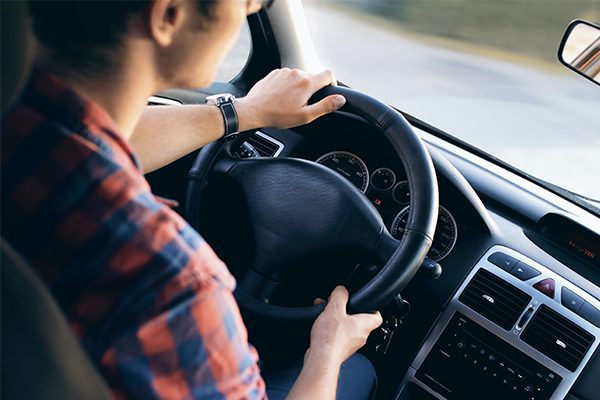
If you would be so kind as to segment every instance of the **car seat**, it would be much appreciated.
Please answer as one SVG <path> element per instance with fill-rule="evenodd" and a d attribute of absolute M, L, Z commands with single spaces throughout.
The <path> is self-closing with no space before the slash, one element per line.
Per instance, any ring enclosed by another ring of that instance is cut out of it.
<path fill-rule="evenodd" d="M 0 340 L 1 364 L 0 399 L 89 399 L 93 400 L 108 399 L 112 397 L 106 384 L 83 350 L 49 291 L 31 268 L 3 238 L 1 242 L 0 282 L 1 333 Z M 1 103 L 3 114 L 17 97 L 30 70 L 30 62 L 33 43 L 31 39 L 26 1 L 1 1 L 1 23 Z"/>

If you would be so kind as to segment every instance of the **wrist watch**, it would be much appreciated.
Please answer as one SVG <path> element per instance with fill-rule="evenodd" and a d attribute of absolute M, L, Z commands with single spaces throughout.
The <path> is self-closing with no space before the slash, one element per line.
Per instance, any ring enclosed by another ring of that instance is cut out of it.
<path fill-rule="evenodd" d="M 239 132 L 239 122 L 237 112 L 234 105 L 235 97 L 229 93 L 223 93 L 221 94 L 211 95 L 206 98 L 206 104 L 219 107 L 224 120 L 225 132 L 223 138 L 225 139 L 229 139 L 236 136 Z"/>

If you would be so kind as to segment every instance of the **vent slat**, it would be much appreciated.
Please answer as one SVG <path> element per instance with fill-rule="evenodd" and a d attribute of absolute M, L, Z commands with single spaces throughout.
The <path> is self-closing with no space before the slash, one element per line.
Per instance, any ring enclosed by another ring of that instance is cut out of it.
<path fill-rule="evenodd" d="M 558 327 L 550 324 L 550 322 L 545 320 L 537 320 L 538 324 L 537 329 L 546 334 L 550 334 L 554 335 L 563 336 L 571 336 L 569 337 L 575 336 L 574 344 L 579 346 L 582 350 L 586 350 L 585 346 L 581 344 L 585 342 L 586 338 L 581 336 L 579 333 L 574 331 L 569 327 L 563 325 L 559 322 L 556 323 L 561 325 Z"/>
<path fill-rule="evenodd" d="M 273 149 L 270 148 L 261 143 L 256 142 L 253 140 L 249 140 L 250 144 L 253 145 L 254 148 L 262 154 L 269 154 L 273 152 Z"/>
<path fill-rule="evenodd" d="M 260 145 L 255 143 L 250 143 L 257 151 L 261 156 L 265 156 L 268 157 L 270 153 L 271 155 L 271 150 Z"/>
<path fill-rule="evenodd" d="M 533 329 L 529 334 L 531 341 L 536 343 L 536 345 L 541 346 L 545 346 L 550 352 L 558 354 L 562 354 L 566 357 L 576 360 L 586 353 L 586 349 L 576 349 L 572 347 L 567 351 L 564 350 L 556 344 L 556 340 L 561 337 L 556 335 L 551 335 L 551 337 L 546 336 L 547 333 Z"/>
<path fill-rule="evenodd" d="M 546 342 L 532 338 L 530 345 L 535 348 L 542 347 L 546 349 L 544 353 L 545 355 L 554 360 L 559 359 L 563 360 L 566 364 L 571 365 L 578 365 L 579 357 L 575 355 L 562 353 L 558 350 L 551 347 L 551 343 Z"/>
<path fill-rule="evenodd" d="M 485 276 L 488 274 L 482 274 L 479 279 L 476 283 L 486 284 L 491 287 L 497 290 L 501 293 L 505 290 L 514 288 L 514 286 L 509 283 L 502 280 L 489 272 L 490 276 Z M 512 292 L 509 297 L 521 300 L 526 299 L 530 299 L 530 296 L 523 292 L 519 290 L 518 292 Z"/>
<path fill-rule="evenodd" d="M 546 343 L 550 348 L 554 348 L 556 345 L 556 339 L 564 341 L 563 336 L 555 335 L 548 335 L 548 332 L 541 331 L 536 328 L 531 331 L 528 335 L 530 335 L 532 339 L 539 343 Z M 574 345 L 571 343 L 569 343 L 569 348 L 565 353 L 578 357 L 586 353 L 587 349 L 580 345 Z"/>
<path fill-rule="evenodd" d="M 481 282 L 473 282 L 474 287 L 480 289 L 489 291 L 493 293 L 495 297 L 502 297 L 503 300 L 506 301 L 507 305 L 513 305 L 513 308 L 520 308 L 523 301 L 518 301 L 513 298 L 502 293 L 492 286 L 494 284 L 484 284 Z"/>
<path fill-rule="evenodd" d="M 504 282 L 501 284 L 497 281 L 490 280 L 483 276 L 476 281 L 471 282 L 475 285 L 484 287 L 494 291 L 507 299 L 511 302 L 520 306 L 521 302 L 526 299 L 531 299 L 528 295 L 521 291 L 504 294 L 507 290 L 514 288 L 513 286 Z"/>
<path fill-rule="evenodd" d="M 465 293 L 465 300 L 467 299 L 473 303 L 478 304 L 483 308 L 491 312 L 493 311 L 498 314 L 498 317 L 508 322 L 511 320 L 512 313 L 506 311 L 493 306 L 492 304 L 488 304 L 485 302 L 478 302 L 481 298 L 476 296 L 474 293 Z"/>
<path fill-rule="evenodd" d="M 564 334 L 560 334 L 550 333 L 545 330 L 541 329 L 537 323 L 530 326 L 531 331 L 527 334 L 533 338 L 531 339 L 541 343 L 546 343 L 550 344 L 553 349 L 556 345 L 556 341 L 557 339 L 562 341 L 566 340 L 564 338 L 569 336 Z M 567 353 L 572 354 L 576 356 L 581 355 L 586 353 L 587 349 L 585 345 L 582 344 L 585 342 L 579 342 L 571 341 L 568 345 Z"/>
<path fill-rule="evenodd" d="M 531 299 L 529 295 L 488 271 L 484 269 L 480 269 L 476 274 L 460 296 L 458 300 L 506 330 L 510 330 L 524 310 Z"/>
<path fill-rule="evenodd" d="M 280 147 L 278 144 L 271 141 L 263 137 L 258 134 L 254 134 L 247 139 L 247 142 L 254 147 L 261 156 L 266 157 L 272 157 L 276 154 Z"/>
<path fill-rule="evenodd" d="M 528 324 L 521 335 L 523 341 L 572 372 L 576 370 L 589 350 L 594 340 L 594 336 L 547 306 L 542 304 Z"/>

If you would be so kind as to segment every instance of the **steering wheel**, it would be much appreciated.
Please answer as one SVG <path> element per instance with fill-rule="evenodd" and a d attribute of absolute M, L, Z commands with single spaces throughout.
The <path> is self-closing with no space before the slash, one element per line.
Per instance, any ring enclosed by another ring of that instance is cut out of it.
<path fill-rule="evenodd" d="M 232 180 L 241 187 L 255 239 L 255 260 L 238 284 L 235 295 L 241 306 L 261 316 L 286 321 L 308 321 L 316 318 L 324 306 L 288 307 L 269 304 L 268 298 L 275 282 L 283 276 L 282 269 L 294 259 L 332 249 L 341 249 L 347 246 L 358 246 L 385 264 L 369 282 L 350 297 L 347 308 L 349 313 L 370 312 L 380 309 L 391 301 L 407 284 L 418 270 L 432 243 L 438 215 L 438 190 L 434 167 L 426 147 L 402 115 L 384 103 L 352 89 L 340 87 L 326 87 L 313 96 L 311 103 L 332 94 L 341 94 L 348 100 L 341 110 L 361 117 L 380 130 L 402 162 L 406 172 L 410 193 L 410 206 L 407 224 L 401 241 L 396 240 L 388 231 L 380 215 L 364 194 L 345 178 L 325 166 L 310 161 L 293 158 L 234 158 L 228 151 L 228 143 L 222 140 L 206 146 L 199 153 L 189 173 L 186 203 L 186 218 L 192 226 L 201 232 L 200 207 L 203 194 L 214 178 Z"/>

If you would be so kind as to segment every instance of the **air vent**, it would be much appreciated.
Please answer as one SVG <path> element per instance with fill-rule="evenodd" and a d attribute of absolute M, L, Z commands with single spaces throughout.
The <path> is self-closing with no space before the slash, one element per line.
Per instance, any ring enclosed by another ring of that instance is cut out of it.
<path fill-rule="evenodd" d="M 510 330 L 524 310 L 531 299 L 529 295 L 488 271 L 484 269 L 480 269 L 460 296 L 459 300 L 463 303 L 506 330 Z"/>
<path fill-rule="evenodd" d="M 248 138 L 247 141 L 260 155 L 262 157 L 277 157 L 283 149 L 284 145 L 280 142 L 269 136 L 259 131 L 256 132 L 256 133 Z"/>
<path fill-rule="evenodd" d="M 521 335 L 521 339 L 542 353 L 566 368 L 573 373 L 577 368 L 594 341 L 594 336 L 565 318 L 547 306 L 542 304 Z"/>

